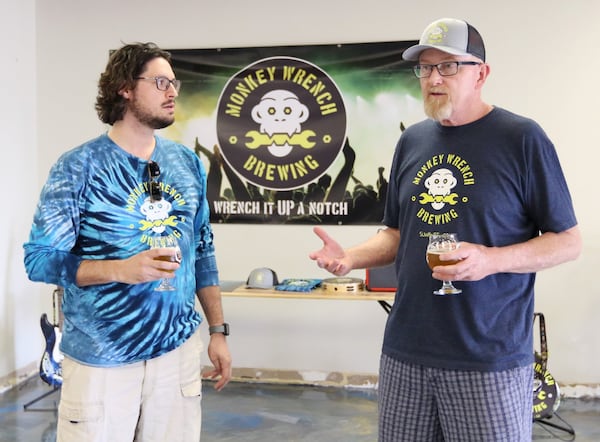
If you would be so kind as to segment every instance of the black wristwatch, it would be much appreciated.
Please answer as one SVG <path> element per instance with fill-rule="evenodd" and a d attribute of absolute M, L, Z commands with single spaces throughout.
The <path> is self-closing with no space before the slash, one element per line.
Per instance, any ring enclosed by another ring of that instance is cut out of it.
<path fill-rule="evenodd" d="M 209 334 L 211 335 L 215 333 L 221 333 L 225 336 L 229 336 L 230 332 L 229 325 L 228 323 L 223 323 L 222 325 L 210 326 L 209 327 Z"/>

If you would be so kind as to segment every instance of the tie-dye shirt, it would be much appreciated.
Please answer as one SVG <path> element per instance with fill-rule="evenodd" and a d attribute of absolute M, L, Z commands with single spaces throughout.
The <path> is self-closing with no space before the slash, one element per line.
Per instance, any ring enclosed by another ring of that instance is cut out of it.
<path fill-rule="evenodd" d="M 162 191 L 162 200 L 152 202 L 149 193 L 148 162 L 129 154 L 116 145 L 107 135 L 102 135 L 62 155 L 51 170 L 37 206 L 29 239 L 25 245 L 25 266 L 30 279 L 64 287 L 63 309 L 64 317 L 63 333 L 60 348 L 63 353 L 82 363 L 97 366 L 113 366 L 150 359 L 175 349 L 192 335 L 203 319 L 195 308 L 195 292 L 198 288 L 219 284 L 206 192 L 206 171 L 196 154 L 186 147 L 157 136 L 155 148 L 151 160 L 158 163 L 161 174 L 156 179 Z M 176 287 L 175 291 L 155 292 L 158 281 L 133 285 L 114 283 L 78 287 L 74 281 L 81 260 L 124 259 L 150 248 L 157 238 L 170 235 L 178 237 L 182 253 L 182 262 L 172 281 Z"/>

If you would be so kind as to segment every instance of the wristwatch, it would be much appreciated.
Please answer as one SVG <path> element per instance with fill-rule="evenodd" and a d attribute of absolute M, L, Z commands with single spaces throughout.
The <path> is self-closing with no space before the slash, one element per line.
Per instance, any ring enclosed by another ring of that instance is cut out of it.
<path fill-rule="evenodd" d="M 215 333 L 221 333 L 225 336 L 229 336 L 230 332 L 229 325 L 228 323 L 223 323 L 222 325 L 210 326 L 209 327 L 209 334 L 211 335 Z"/>

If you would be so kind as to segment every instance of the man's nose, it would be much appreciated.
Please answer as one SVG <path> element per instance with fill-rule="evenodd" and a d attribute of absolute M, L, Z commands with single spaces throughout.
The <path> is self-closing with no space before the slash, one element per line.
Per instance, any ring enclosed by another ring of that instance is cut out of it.
<path fill-rule="evenodd" d="M 429 82 L 433 84 L 439 84 L 443 81 L 443 77 L 439 72 L 437 68 L 438 67 L 434 67 L 429 77 L 428 78 Z"/>
<path fill-rule="evenodd" d="M 174 98 L 178 96 L 178 92 L 174 85 L 171 83 L 169 83 L 169 86 L 166 91 L 168 96 Z"/>

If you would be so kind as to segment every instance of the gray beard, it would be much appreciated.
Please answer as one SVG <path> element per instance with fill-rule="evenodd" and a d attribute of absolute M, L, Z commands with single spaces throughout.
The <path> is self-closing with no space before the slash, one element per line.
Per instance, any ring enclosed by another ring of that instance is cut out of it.
<path fill-rule="evenodd" d="M 435 105 L 425 102 L 424 107 L 425 114 L 430 118 L 439 122 L 450 119 L 453 110 L 451 101 L 447 101 L 441 105 Z"/>

